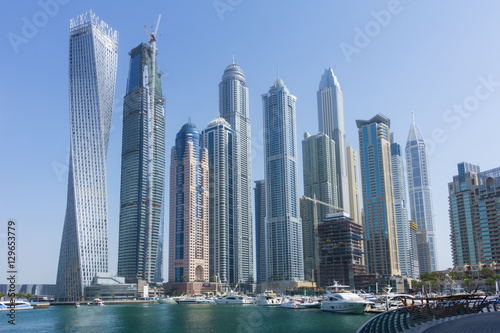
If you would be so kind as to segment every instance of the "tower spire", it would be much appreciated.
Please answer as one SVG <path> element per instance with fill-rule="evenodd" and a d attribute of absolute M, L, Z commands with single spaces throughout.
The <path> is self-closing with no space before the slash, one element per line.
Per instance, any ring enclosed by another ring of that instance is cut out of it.
<path fill-rule="evenodd" d="M 234 65 L 235 64 L 234 59 L 234 54 L 233 52 L 232 59 L 232 64 Z"/>

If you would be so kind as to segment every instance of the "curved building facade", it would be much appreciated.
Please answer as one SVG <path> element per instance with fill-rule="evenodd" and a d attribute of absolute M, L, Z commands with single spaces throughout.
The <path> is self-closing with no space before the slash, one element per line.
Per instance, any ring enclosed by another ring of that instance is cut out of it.
<path fill-rule="evenodd" d="M 90 285 L 93 277 L 100 273 L 108 273 L 108 222 L 106 160 L 114 98 L 117 64 L 118 32 L 109 27 L 91 11 L 70 20 L 69 61 L 70 146 L 67 205 L 61 244 L 57 276 L 57 292 L 59 296 L 77 300 L 83 293 L 84 287 Z"/>

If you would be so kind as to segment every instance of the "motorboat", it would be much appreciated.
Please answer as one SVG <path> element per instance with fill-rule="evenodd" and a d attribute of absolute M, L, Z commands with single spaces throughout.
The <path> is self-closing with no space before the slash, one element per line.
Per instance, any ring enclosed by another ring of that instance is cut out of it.
<path fill-rule="evenodd" d="M 99 298 L 95 298 L 92 303 L 88 303 L 88 305 L 93 306 L 102 306 L 104 305 L 103 301 Z"/>
<path fill-rule="evenodd" d="M 293 309 L 304 309 L 303 303 L 296 299 L 290 298 L 290 299 L 283 301 L 283 303 L 281 305 L 282 308 Z"/>
<path fill-rule="evenodd" d="M 271 291 L 266 291 L 263 293 L 258 295 L 256 298 L 255 304 L 261 306 L 278 306 L 282 304 L 283 302 L 283 298 L 278 296 L 274 293 Z"/>
<path fill-rule="evenodd" d="M 212 297 L 199 297 L 196 302 L 196 304 L 216 304 L 215 301 L 216 300 Z"/>
<path fill-rule="evenodd" d="M 298 302 L 300 302 L 303 308 L 320 308 L 321 306 L 321 301 L 320 300 L 307 297 L 303 297 L 305 298 L 301 298 Z"/>
<path fill-rule="evenodd" d="M 158 303 L 163 304 L 177 304 L 175 299 L 173 298 L 168 297 L 164 298 L 159 298 L 157 301 Z"/>
<path fill-rule="evenodd" d="M 194 297 L 194 296 L 192 297 L 181 297 L 175 300 L 176 303 L 179 304 L 196 304 L 198 299 L 198 297 Z"/>
<path fill-rule="evenodd" d="M 20 310 L 34 309 L 33 308 L 33 306 L 28 302 L 20 300 L 15 300 L 15 302 L 11 304 L 11 301 L 4 301 L 0 302 L 0 311 L 10 311 L 11 309 L 15 309 L 15 311 Z"/>
<path fill-rule="evenodd" d="M 231 291 L 231 293 L 215 299 L 215 303 L 219 305 L 232 304 L 253 304 L 253 300 L 245 296 L 233 294 Z"/>
<path fill-rule="evenodd" d="M 333 286 L 326 287 L 326 299 L 322 303 L 321 310 L 326 311 L 342 313 L 356 314 L 360 314 L 364 312 L 367 306 L 374 303 L 365 300 L 357 294 L 351 292 L 343 288 L 349 288 L 349 286 L 339 285 L 336 281 Z"/>

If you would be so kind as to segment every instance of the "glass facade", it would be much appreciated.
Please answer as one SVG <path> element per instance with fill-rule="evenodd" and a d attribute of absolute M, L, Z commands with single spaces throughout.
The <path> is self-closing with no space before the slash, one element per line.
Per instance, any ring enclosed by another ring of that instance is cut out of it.
<path fill-rule="evenodd" d="M 202 134 L 204 146 L 208 151 L 209 187 L 209 253 L 210 265 L 209 274 L 211 278 L 218 277 L 220 282 L 236 284 L 237 259 L 235 253 L 238 245 L 235 224 L 235 195 L 234 180 L 235 176 L 234 163 L 234 132 L 228 122 L 221 118 L 217 118 L 210 122 Z"/>
<path fill-rule="evenodd" d="M 346 213 L 350 214 L 351 207 L 350 203 L 349 184 L 349 177 L 347 155 L 347 145 L 345 132 L 344 119 L 343 94 L 333 70 L 330 68 L 325 70 L 320 82 L 317 94 L 319 132 L 324 133 L 335 142 L 335 154 L 336 158 L 335 165 L 337 176 L 337 190 L 338 204 Z"/>
<path fill-rule="evenodd" d="M 335 142 L 329 138 L 326 134 L 322 133 L 312 136 L 306 133 L 302 142 L 302 151 L 304 182 L 304 195 L 309 198 L 315 199 L 331 205 L 338 206 L 337 178 L 336 165 Z M 316 223 L 320 223 L 325 219 L 327 214 L 333 213 L 332 208 L 320 203 L 316 204 L 309 200 L 304 201 L 303 224 L 304 262 L 306 278 L 318 277 L 318 259 L 316 255 L 316 243 L 314 231 L 315 215 L 317 219 Z"/>
<path fill-rule="evenodd" d="M 270 88 L 268 93 L 262 95 L 264 123 L 265 171 L 266 203 L 266 227 L 267 281 L 299 281 L 304 279 L 302 224 L 299 211 L 297 156 L 296 116 L 295 111 L 296 97 L 291 95 L 281 79 L 275 79 L 274 85 Z"/>
<path fill-rule="evenodd" d="M 406 198 L 406 186 L 403 160 L 401 154 L 401 146 L 394 141 L 394 134 L 391 132 L 391 152 L 392 176 L 394 189 L 395 215 L 398 243 L 399 258 L 400 262 L 401 274 L 415 279 L 418 277 L 412 269 L 412 253 L 410 249 L 409 224 L 407 215 Z"/>
<path fill-rule="evenodd" d="M 164 204 L 163 200 L 165 177 L 165 138 L 164 101 L 162 97 L 161 81 L 157 69 L 153 69 L 152 48 L 146 44 L 142 43 L 130 51 L 130 63 L 126 94 L 124 98 L 123 109 L 122 158 L 121 170 L 120 219 L 118 259 L 118 276 L 122 276 L 131 281 L 142 280 L 153 282 L 162 282 L 162 250 L 163 210 Z M 155 79 L 155 93 L 151 90 Z M 151 202 L 148 195 L 151 189 L 152 195 Z M 151 102 L 154 97 L 154 107 Z M 151 214 L 151 221 L 147 220 Z"/>
<path fill-rule="evenodd" d="M 431 260 L 431 271 L 437 271 L 437 262 L 436 241 L 434 227 L 434 217 L 432 199 L 432 194 L 428 161 L 427 146 L 419 129 L 414 120 L 413 120 L 406 145 L 406 158 L 408 185 L 410 217 L 417 225 L 419 229 L 426 229 L 427 237 L 427 242 L 429 243 Z M 421 269 L 421 273 L 425 271 Z"/>
<path fill-rule="evenodd" d="M 232 180 L 234 188 L 234 229 L 235 235 L 233 253 L 229 260 L 233 262 L 234 270 L 234 277 L 229 279 L 231 283 L 240 282 L 247 285 L 253 283 L 253 243 L 252 220 L 252 187 L 251 152 L 251 123 L 249 117 L 249 107 L 248 88 L 245 82 L 245 77 L 241 68 L 233 62 L 224 71 L 219 87 L 219 115 L 227 121 L 234 132 L 234 136 L 232 141 L 234 152 L 233 160 L 234 176 Z"/>
<path fill-rule="evenodd" d="M 91 11 L 70 20 L 69 58 L 70 150 L 67 206 L 61 244 L 57 276 L 57 293 L 60 297 L 69 295 L 70 299 L 77 300 L 83 293 L 84 287 L 90 285 L 93 277 L 100 273 L 108 273 L 108 222 L 106 160 L 115 88 L 117 62 L 118 32 L 110 28 Z"/>
<path fill-rule="evenodd" d="M 390 120 L 384 116 L 379 114 L 367 121 L 356 120 L 359 136 L 361 172 L 362 179 L 365 237 L 366 264 L 369 273 L 388 276 L 395 275 L 401 275 L 397 243 L 397 234 L 395 218 L 394 197 L 391 158 L 391 148 L 389 138 L 389 132 Z"/>

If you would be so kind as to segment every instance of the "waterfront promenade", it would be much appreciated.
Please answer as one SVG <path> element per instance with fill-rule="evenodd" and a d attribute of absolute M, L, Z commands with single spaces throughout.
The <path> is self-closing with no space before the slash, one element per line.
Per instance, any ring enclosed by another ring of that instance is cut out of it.
<path fill-rule="evenodd" d="M 445 320 L 433 322 L 428 324 L 429 326 L 424 325 L 406 332 L 439 333 L 496 333 L 500 331 L 500 312 L 492 312 L 488 313 L 482 313 L 467 315 L 459 317 L 456 317 L 450 320 Z"/>

